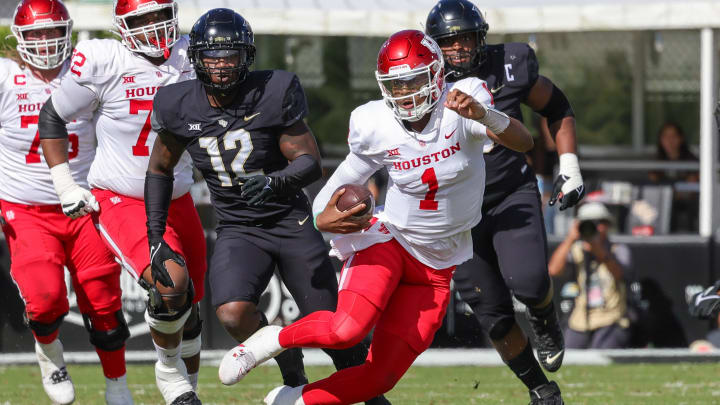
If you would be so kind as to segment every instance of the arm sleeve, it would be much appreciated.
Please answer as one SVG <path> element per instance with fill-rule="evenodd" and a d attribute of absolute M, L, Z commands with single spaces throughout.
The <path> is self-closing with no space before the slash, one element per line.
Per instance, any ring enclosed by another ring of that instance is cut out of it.
<path fill-rule="evenodd" d="M 172 177 L 147 172 L 145 180 L 144 195 L 145 208 L 147 219 L 146 223 L 148 235 L 148 239 L 151 243 L 163 238 L 165 232 L 168 213 L 172 198 L 174 177 Z"/>
<path fill-rule="evenodd" d="M 311 154 L 303 154 L 290 162 L 288 166 L 281 170 L 270 174 L 269 176 L 276 179 L 277 183 L 278 191 L 281 195 L 289 196 L 294 194 L 302 188 L 310 184 L 321 177 L 322 170 L 318 161 Z"/>
<path fill-rule="evenodd" d="M 66 122 L 58 115 L 51 98 L 43 106 L 39 115 L 38 124 L 38 131 L 40 139 L 59 139 L 68 138 L 68 132 L 66 126 Z"/>
<path fill-rule="evenodd" d="M 85 112 L 93 111 L 98 106 L 98 96 L 94 91 L 87 87 L 80 84 L 69 75 L 65 75 L 59 87 L 52 94 L 51 99 L 59 116 L 66 122 L 71 122 Z"/>
<path fill-rule="evenodd" d="M 316 216 L 322 212 L 325 208 L 335 190 L 341 186 L 347 184 L 363 184 L 381 167 L 367 157 L 350 152 L 342 163 L 338 167 L 328 181 L 315 198 L 313 205 L 313 215 Z"/>

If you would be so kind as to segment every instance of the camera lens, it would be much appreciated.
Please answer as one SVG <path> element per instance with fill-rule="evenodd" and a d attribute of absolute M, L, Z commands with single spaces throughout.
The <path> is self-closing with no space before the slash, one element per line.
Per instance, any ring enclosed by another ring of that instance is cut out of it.
<path fill-rule="evenodd" d="M 579 227 L 579 232 L 582 239 L 589 239 L 595 236 L 597 232 L 596 224 L 593 221 L 588 220 L 580 222 Z"/>

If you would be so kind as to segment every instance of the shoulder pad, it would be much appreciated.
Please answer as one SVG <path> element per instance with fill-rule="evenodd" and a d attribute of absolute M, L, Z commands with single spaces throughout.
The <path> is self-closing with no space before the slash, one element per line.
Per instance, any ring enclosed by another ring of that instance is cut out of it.
<path fill-rule="evenodd" d="M 249 126 L 250 129 L 266 127 L 286 127 L 305 117 L 308 112 L 307 103 L 304 91 L 297 76 L 293 73 L 281 70 L 251 71 L 242 86 L 245 94 L 242 104 L 245 114 L 260 113 L 257 118 L 253 119 Z"/>
<path fill-rule="evenodd" d="M 359 155 L 372 155 L 383 152 L 391 146 L 399 143 L 402 138 L 402 134 L 397 134 L 397 137 L 388 139 L 383 136 L 383 126 L 388 125 L 394 125 L 394 118 L 383 100 L 374 100 L 360 106 L 353 110 L 350 117 L 348 140 L 349 147 L 352 152 Z"/>
<path fill-rule="evenodd" d="M 7 58 L 0 58 L 0 88 L 4 88 L 5 84 L 9 84 L 10 82 L 8 79 L 14 70 L 19 68 L 18 64 L 14 60 Z"/>
<path fill-rule="evenodd" d="M 81 41 L 77 44 L 73 52 L 70 70 L 70 76 L 74 77 L 79 83 L 92 81 L 92 78 L 100 76 L 107 76 L 117 69 L 119 62 L 118 57 L 123 50 L 123 46 L 119 41 L 112 39 L 93 39 Z"/>

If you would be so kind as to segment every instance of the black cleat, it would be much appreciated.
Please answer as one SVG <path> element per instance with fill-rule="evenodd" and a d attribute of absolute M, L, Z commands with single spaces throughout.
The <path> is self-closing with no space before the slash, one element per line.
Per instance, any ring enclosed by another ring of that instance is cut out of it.
<path fill-rule="evenodd" d="M 365 405 L 391 405 L 390 401 L 386 399 L 383 395 L 378 396 L 367 401 L 365 401 Z"/>
<path fill-rule="evenodd" d="M 548 310 L 548 315 L 542 317 L 533 315 L 527 307 L 526 311 L 526 315 L 535 336 L 535 344 L 539 361 L 543 367 L 550 372 L 555 372 L 561 367 L 564 355 L 564 338 L 553 306 Z"/>
<path fill-rule="evenodd" d="M 189 391 L 177 397 L 170 405 L 202 405 L 202 403 L 197 396 L 195 392 Z"/>
<path fill-rule="evenodd" d="M 529 391 L 529 393 L 531 400 L 529 405 L 564 405 L 558 385 L 553 380 L 547 384 L 540 385 L 534 389 Z"/>

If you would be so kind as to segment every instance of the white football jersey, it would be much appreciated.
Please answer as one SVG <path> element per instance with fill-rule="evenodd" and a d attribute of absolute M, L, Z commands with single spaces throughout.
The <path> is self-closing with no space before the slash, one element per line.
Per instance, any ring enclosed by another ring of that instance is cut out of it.
<path fill-rule="evenodd" d="M 42 152 L 37 126 L 40 110 L 54 89 L 60 85 L 62 77 L 69 73 L 70 60 L 65 61 L 57 78 L 47 83 L 34 76 L 30 69 L 20 67 L 16 62 L 9 59 L 0 58 L 0 199 L 16 203 L 32 205 L 50 205 L 59 204 L 59 200 L 55 191 L 48 167 Z M 74 180 L 81 186 L 86 187 L 88 170 L 95 154 L 94 132 L 90 113 L 78 115 L 76 120 L 67 125 L 69 136 L 69 165 Z"/>
<path fill-rule="evenodd" d="M 462 263 L 472 257 L 472 245 L 470 229 L 480 221 L 485 179 L 483 146 L 488 140 L 485 126 L 475 121 L 466 119 L 443 106 L 447 93 L 455 87 L 489 106 L 493 106 L 492 98 L 484 81 L 476 78 L 469 78 L 447 85 L 424 130 L 420 134 L 409 131 L 399 122 L 382 100 L 372 101 L 355 109 L 350 118 L 349 142 L 351 153 L 358 161 L 351 164 L 358 175 L 354 180 L 364 181 L 375 171 L 384 166 L 390 175 L 383 218 L 392 234 L 417 260 L 431 267 L 441 269 Z M 324 208 L 325 204 L 321 202 L 314 208 Z"/>
<path fill-rule="evenodd" d="M 154 95 L 159 87 L 194 78 L 194 70 L 187 57 L 188 36 L 183 36 L 172 48 L 170 58 L 158 67 L 142 56 L 130 51 L 118 41 L 111 39 L 96 39 L 79 42 L 74 51 L 70 71 L 63 80 L 59 89 L 53 93 L 52 100 L 58 114 L 66 121 L 87 110 L 94 110 L 95 130 L 98 142 L 97 155 L 91 166 L 88 181 L 91 187 L 108 190 L 135 198 L 143 198 L 145 176 L 148 166 L 150 153 L 157 135 L 152 129 L 150 119 Z M 190 156 L 184 153 L 174 170 L 174 187 L 173 198 L 177 198 L 188 192 L 193 182 Z"/>

